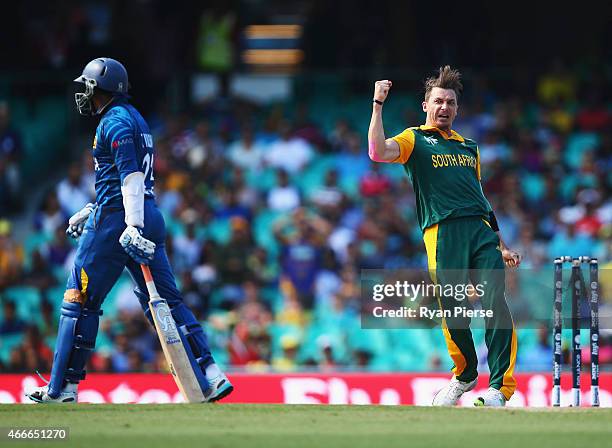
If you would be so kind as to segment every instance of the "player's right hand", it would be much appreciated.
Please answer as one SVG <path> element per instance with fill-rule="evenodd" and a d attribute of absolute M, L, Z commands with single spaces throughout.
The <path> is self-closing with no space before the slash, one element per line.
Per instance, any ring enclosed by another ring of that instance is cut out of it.
<path fill-rule="evenodd" d="M 392 82 L 389 80 L 381 80 L 375 82 L 374 99 L 383 102 L 385 101 L 392 86 Z"/>
<path fill-rule="evenodd" d="M 509 267 L 518 267 L 523 259 L 520 254 L 516 252 L 504 247 L 502 250 L 502 257 L 506 266 Z"/>
<path fill-rule="evenodd" d="M 87 203 L 85 207 L 73 215 L 69 220 L 69 224 L 66 230 L 66 234 L 71 237 L 75 239 L 79 238 L 83 232 L 85 224 L 90 215 L 96 208 L 97 204 L 93 203 Z"/>
<path fill-rule="evenodd" d="M 148 265 L 153 260 L 156 246 L 155 243 L 143 237 L 140 229 L 134 226 L 127 226 L 119 239 L 121 245 L 128 254 L 138 263 Z"/>

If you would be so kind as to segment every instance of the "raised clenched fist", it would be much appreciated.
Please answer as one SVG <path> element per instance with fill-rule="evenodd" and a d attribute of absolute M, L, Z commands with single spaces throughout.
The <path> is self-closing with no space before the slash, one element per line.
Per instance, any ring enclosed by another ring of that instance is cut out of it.
<path fill-rule="evenodd" d="M 374 99 L 383 102 L 386 100 L 387 96 L 392 85 L 392 82 L 389 80 L 383 80 L 379 81 L 376 81 L 375 84 Z"/>

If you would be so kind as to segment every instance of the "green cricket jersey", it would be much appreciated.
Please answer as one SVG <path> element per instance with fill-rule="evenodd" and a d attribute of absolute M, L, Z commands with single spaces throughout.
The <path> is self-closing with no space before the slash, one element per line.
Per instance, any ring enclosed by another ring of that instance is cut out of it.
<path fill-rule="evenodd" d="M 435 127 L 423 126 L 409 128 L 393 138 L 400 146 L 400 156 L 392 162 L 402 164 L 413 186 L 416 196 L 417 218 L 422 231 L 429 227 L 446 219 L 470 216 L 481 216 L 487 220 L 491 207 L 482 190 L 480 182 L 480 164 L 477 144 L 472 140 L 464 138 L 453 130 L 449 135 Z"/>

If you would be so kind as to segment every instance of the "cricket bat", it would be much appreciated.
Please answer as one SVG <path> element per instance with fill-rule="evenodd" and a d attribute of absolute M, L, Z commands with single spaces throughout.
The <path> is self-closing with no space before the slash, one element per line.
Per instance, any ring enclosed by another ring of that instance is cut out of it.
<path fill-rule="evenodd" d="M 149 305 L 156 329 L 165 357 L 175 381 L 186 402 L 191 403 L 198 403 L 207 401 L 198 382 L 179 334 L 179 330 L 173 318 L 166 300 L 160 297 L 155 286 L 152 275 L 148 266 L 142 264 L 141 267 L 149 294 Z"/>

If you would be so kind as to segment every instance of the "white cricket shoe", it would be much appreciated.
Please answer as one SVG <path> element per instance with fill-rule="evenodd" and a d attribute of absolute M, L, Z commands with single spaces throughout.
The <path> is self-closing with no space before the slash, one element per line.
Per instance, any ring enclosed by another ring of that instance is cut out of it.
<path fill-rule="evenodd" d="M 474 401 L 474 406 L 481 407 L 501 407 L 505 406 L 507 400 L 503 394 L 498 390 L 494 388 L 489 387 L 486 392 L 479 397 Z"/>
<path fill-rule="evenodd" d="M 432 403 L 433 406 L 455 406 L 463 394 L 473 389 L 477 383 L 477 379 L 470 382 L 465 382 L 459 381 L 454 375 L 448 385 L 439 391 L 435 396 Z"/>
<path fill-rule="evenodd" d="M 209 384 L 209 393 L 206 398 L 206 402 L 213 402 L 218 401 L 224 398 L 230 394 L 234 390 L 233 386 L 225 374 L 219 373 L 216 377 L 209 379 L 207 377 Z"/>
<path fill-rule="evenodd" d="M 77 403 L 78 399 L 77 384 L 69 383 L 62 390 L 57 398 L 53 398 L 48 395 L 48 385 L 40 387 L 29 393 L 26 393 L 26 396 L 37 403 Z"/>

